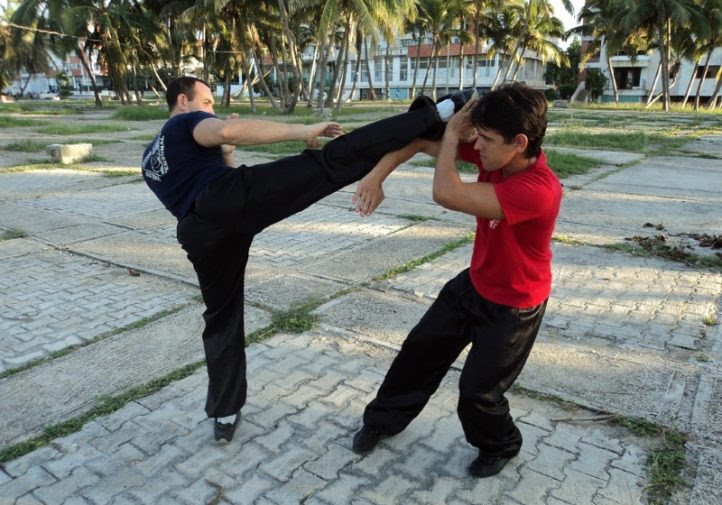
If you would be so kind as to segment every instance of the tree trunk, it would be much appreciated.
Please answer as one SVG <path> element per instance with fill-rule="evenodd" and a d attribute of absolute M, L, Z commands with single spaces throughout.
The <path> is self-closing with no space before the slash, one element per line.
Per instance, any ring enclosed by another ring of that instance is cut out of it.
<path fill-rule="evenodd" d="M 480 30 L 481 8 L 482 1 L 475 1 L 475 26 L 474 30 L 475 44 L 475 48 L 473 56 L 473 65 L 472 67 L 473 71 L 472 88 L 475 89 L 477 88 L 477 81 L 478 59 L 479 52 L 480 46 Z"/>
<path fill-rule="evenodd" d="M 137 106 L 142 104 L 142 100 L 139 91 L 138 86 L 137 71 L 137 67 L 135 62 L 133 62 L 131 66 L 132 75 L 133 79 L 134 94 L 135 94 Z"/>
<path fill-rule="evenodd" d="M 91 69 L 88 61 L 87 56 L 81 47 L 76 47 L 74 50 L 76 55 L 80 60 L 91 82 L 93 89 L 95 100 L 95 107 L 102 107 L 103 105 L 99 90 L 98 89 L 94 74 Z"/>
<path fill-rule="evenodd" d="M 657 28 L 659 41 L 659 49 L 661 57 L 661 72 L 662 82 L 663 104 L 663 110 L 668 113 L 669 109 L 669 37 L 667 36 L 669 28 L 664 8 L 659 8 L 657 17 L 658 23 Z"/>
<path fill-rule="evenodd" d="M 343 61 L 348 50 L 348 46 L 350 39 L 351 16 L 349 16 L 346 23 L 344 37 L 340 51 L 337 56 L 334 66 L 332 79 L 330 85 L 328 95 L 323 106 L 332 108 L 336 97 L 337 83 L 340 74 L 342 70 Z M 338 87 L 343 88 L 343 82 Z"/>
<path fill-rule="evenodd" d="M 718 70 L 716 78 L 716 86 L 714 91 L 709 100 L 708 109 L 712 109 L 716 108 L 716 103 L 722 89 L 722 67 Z"/>
<path fill-rule="evenodd" d="M 285 109 L 290 113 L 294 111 L 302 86 L 302 64 L 293 32 L 289 27 L 287 13 L 284 0 L 278 0 L 279 8 L 279 12 L 282 20 L 284 36 L 281 40 L 287 42 L 283 45 L 284 55 L 284 70 L 287 69 L 287 61 L 285 54 L 286 44 L 287 44 L 291 63 L 291 67 L 294 80 L 292 89 L 289 89 L 289 102 Z"/>
<path fill-rule="evenodd" d="M 657 67 L 657 69 L 655 73 L 655 77 L 652 84 L 651 88 L 650 88 L 648 97 L 646 105 L 648 106 L 651 105 L 659 78 L 661 71 L 662 63 L 661 60 Z"/>
<path fill-rule="evenodd" d="M 319 109 L 323 108 L 324 100 L 324 94 L 326 74 L 327 69 L 328 59 L 331 49 L 331 42 L 327 38 L 325 47 L 323 50 L 322 56 L 321 67 L 319 72 L 318 84 L 317 107 Z"/>
<path fill-rule="evenodd" d="M 432 39 L 432 53 L 428 61 L 422 86 L 420 94 L 424 94 L 426 90 L 426 85 L 430 71 L 431 64 L 434 56 L 436 52 L 436 34 L 433 34 Z"/>
<path fill-rule="evenodd" d="M 420 58 L 420 51 L 422 39 L 421 33 L 418 38 L 416 57 L 414 64 L 414 70 L 412 83 L 411 94 L 409 98 L 414 99 L 416 95 L 416 91 L 417 75 L 419 66 Z"/>
<path fill-rule="evenodd" d="M 446 49 L 446 68 L 445 91 L 445 95 L 449 95 L 449 87 L 448 85 L 451 72 L 450 46 L 450 42 L 447 42 Z"/>
<path fill-rule="evenodd" d="M 700 102 L 701 89 L 706 78 L 706 75 L 709 68 L 710 63 L 710 59 L 714 50 L 714 46 L 712 46 L 708 52 L 706 58 L 704 67 L 703 72 L 699 79 L 699 82 L 697 87 L 694 106 L 694 111 L 698 110 Z M 693 75 L 696 75 L 697 68 L 695 68 Z"/>
<path fill-rule="evenodd" d="M 495 57 L 498 61 L 497 72 L 493 82 L 492 83 L 491 88 L 492 90 L 496 88 L 499 78 L 501 75 L 502 69 L 504 65 L 503 59 L 503 55 L 498 53 L 496 57 Z"/>
<path fill-rule="evenodd" d="M 372 101 L 376 101 L 377 97 L 376 96 L 369 60 L 370 56 L 368 51 L 368 47 L 367 40 L 365 34 L 363 40 L 364 49 L 366 56 L 365 63 L 367 71 L 368 76 L 369 90 L 369 97 Z"/>
<path fill-rule="evenodd" d="M 523 56 L 525 51 L 526 51 L 527 47 L 525 44 L 521 49 L 520 55 L 514 72 L 512 76 L 512 81 L 515 81 L 518 73 L 522 65 L 525 61 Z"/>
<path fill-rule="evenodd" d="M 618 85 L 616 81 L 616 76 L 615 76 L 608 44 L 607 45 L 605 40 L 605 57 L 610 77 L 610 81 L 612 85 L 613 94 L 615 103 L 618 103 L 619 99 L 618 89 Z"/>
<path fill-rule="evenodd" d="M 356 59 L 354 67 L 354 75 L 352 87 L 350 94 L 350 98 L 352 101 L 355 92 L 359 84 L 360 76 L 360 71 L 362 48 L 362 39 L 363 35 L 357 26 L 356 35 L 356 39 L 355 43 L 356 51 Z"/>
<path fill-rule="evenodd" d="M 308 107 L 312 107 L 313 96 L 313 92 L 315 80 L 317 69 L 317 64 L 321 45 L 318 40 L 314 46 L 314 50 L 312 58 L 312 62 L 307 84 L 306 89 Z"/>
<path fill-rule="evenodd" d="M 390 68 L 390 46 L 387 40 L 387 44 L 384 62 L 385 92 L 385 97 L 386 101 L 390 101 L 391 97 L 390 96 L 390 73 L 391 75 Z"/>
<path fill-rule="evenodd" d="M 268 97 L 271 104 L 274 110 L 278 110 L 279 106 L 277 102 L 273 99 L 273 95 L 267 84 L 265 80 L 265 74 L 264 74 L 261 61 L 257 58 L 255 50 L 251 47 L 251 52 L 252 58 L 256 67 L 256 73 L 258 77 L 260 85 L 264 92 Z"/>
<path fill-rule="evenodd" d="M 351 40 L 351 34 L 354 29 L 353 27 L 353 23 L 349 23 L 348 29 L 348 39 L 345 43 L 346 48 L 344 54 L 340 79 L 335 99 L 336 100 L 335 109 L 337 112 L 340 110 L 343 99 L 343 92 L 345 85 L 348 66 Z"/>
<path fill-rule="evenodd" d="M 459 76 L 459 84 L 458 86 L 459 90 L 464 89 L 465 79 L 464 80 L 465 75 L 464 54 L 464 48 L 463 44 L 460 44 L 459 70 L 460 75 Z"/>
<path fill-rule="evenodd" d="M 433 100 L 436 101 L 437 97 L 437 88 L 436 84 L 439 65 L 440 57 L 440 41 L 436 45 L 435 43 L 435 47 L 437 47 L 436 54 L 432 54 L 432 59 L 434 63 L 434 68 L 432 78 L 432 91 L 431 95 Z"/>
<path fill-rule="evenodd" d="M 682 106 L 684 107 L 688 101 L 690 95 L 694 80 L 695 79 L 700 60 L 695 60 L 693 70 L 683 99 Z"/>

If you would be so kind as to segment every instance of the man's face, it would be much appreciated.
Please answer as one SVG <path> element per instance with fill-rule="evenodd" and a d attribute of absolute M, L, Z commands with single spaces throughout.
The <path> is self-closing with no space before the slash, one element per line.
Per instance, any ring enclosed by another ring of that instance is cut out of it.
<path fill-rule="evenodd" d="M 479 127 L 475 127 L 475 133 L 476 139 L 474 143 L 474 149 L 479 152 L 485 171 L 490 172 L 502 169 L 508 166 L 519 156 L 524 154 L 515 140 L 507 143 L 502 135 L 490 129 Z"/>
<path fill-rule="evenodd" d="M 214 99 L 210 89 L 204 84 L 200 82 L 195 82 L 193 96 L 191 100 L 184 94 L 179 95 L 177 105 L 179 112 L 192 112 L 201 111 L 215 114 L 213 109 Z"/>

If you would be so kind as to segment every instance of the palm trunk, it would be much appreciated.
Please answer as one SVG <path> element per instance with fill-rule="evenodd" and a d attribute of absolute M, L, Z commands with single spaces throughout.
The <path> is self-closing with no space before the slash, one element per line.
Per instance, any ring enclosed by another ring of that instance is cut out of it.
<path fill-rule="evenodd" d="M 306 92 L 308 104 L 310 108 L 312 105 L 313 95 L 313 91 L 315 79 L 315 75 L 317 70 L 317 63 L 319 55 L 319 49 L 322 45 L 317 42 L 314 46 L 314 51 L 313 53 L 311 67 L 306 88 Z"/>
<path fill-rule="evenodd" d="M 480 29 L 481 7 L 481 2 L 477 0 L 476 4 L 475 17 L 475 26 L 474 30 L 475 40 L 475 47 L 473 57 L 473 71 L 472 88 L 476 90 L 477 84 L 478 56 L 480 47 Z"/>
<path fill-rule="evenodd" d="M 369 90 L 369 97 L 373 102 L 377 99 L 374 86 L 369 60 L 369 56 L 367 39 L 365 35 L 363 39 L 364 50 L 366 55 L 365 62 L 366 67 L 368 76 Z"/>
<path fill-rule="evenodd" d="M 666 16 L 665 9 L 659 9 L 657 18 L 658 22 L 657 26 L 659 41 L 659 47 L 661 58 L 662 91 L 663 95 L 663 110 L 667 113 L 669 110 L 669 37 L 667 36 L 669 29 L 669 22 Z"/>
<path fill-rule="evenodd" d="M 348 50 L 348 46 L 350 39 L 351 16 L 348 17 L 345 29 L 345 33 L 340 52 L 338 53 L 334 67 L 333 74 L 327 98 L 326 98 L 324 106 L 327 107 L 333 107 L 334 101 L 336 97 L 337 83 L 340 74 L 342 70 L 343 61 Z M 340 86 L 342 88 L 342 82 Z"/>
<path fill-rule="evenodd" d="M 646 105 L 648 106 L 651 105 L 659 78 L 661 71 L 662 63 L 661 60 L 657 67 L 657 69 L 655 73 L 655 77 L 652 84 L 651 88 L 649 91 L 649 93 Z"/>
<path fill-rule="evenodd" d="M 432 53 L 428 61 L 427 67 L 425 73 L 424 80 L 422 84 L 421 94 L 423 95 L 426 90 L 426 86 L 428 78 L 430 71 L 431 63 L 436 52 L 436 36 L 437 35 L 433 34 L 432 43 Z"/>
<path fill-rule="evenodd" d="M 221 103 L 225 106 L 230 106 L 231 90 L 231 73 L 230 58 L 226 60 L 224 74 L 225 72 L 224 85 L 224 89 L 222 98 Z"/>
<path fill-rule="evenodd" d="M 354 73 L 353 82 L 350 94 L 350 99 L 352 100 L 356 90 L 358 88 L 360 77 L 360 70 L 362 50 L 362 39 L 363 35 L 357 26 L 356 35 L 356 39 L 355 43 L 356 51 L 356 59 L 354 67 Z"/>
<path fill-rule="evenodd" d="M 458 86 L 460 90 L 464 89 L 465 74 L 464 55 L 464 48 L 463 44 L 460 44 L 459 70 L 460 73 L 459 78 L 459 84 Z"/>
<path fill-rule="evenodd" d="M 348 66 L 351 40 L 352 24 L 351 22 L 348 27 L 348 39 L 346 42 L 346 49 L 344 53 L 344 57 L 342 65 L 342 69 L 340 79 L 336 96 L 336 104 L 335 109 L 337 112 L 340 110 L 343 99 L 343 92 L 345 85 Z"/>
<path fill-rule="evenodd" d="M 326 74 L 328 59 L 331 48 L 331 42 L 327 39 L 324 49 L 322 51 L 322 58 L 318 79 L 317 109 L 321 109 L 323 107 L 324 99 L 324 94 Z"/>
<path fill-rule="evenodd" d="M 387 44 L 384 62 L 385 91 L 385 95 L 386 101 L 390 101 L 390 70 L 389 72 L 390 66 L 390 47 L 388 41 Z"/>
<path fill-rule="evenodd" d="M 714 50 L 714 47 L 711 47 L 707 54 L 704 67 L 703 72 L 699 79 L 699 82 L 697 87 L 694 106 L 694 111 L 698 110 L 700 102 L 701 89 L 706 78 L 706 75 L 709 68 L 710 63 L 710 59 Z M 696 67 L 695 71 L 693 75 L 696 74 Z"/>
<path fill-rule="evenodd" d="M 266 82 L 261 61 L 258 58 L 256 54 L 255 49 L 251 48 L 250 50 L 253 61 L 256 67 L 256 73 L 258 77 L 260 85 L 264 92 L 268 97 L 271 104 L 274 110 L 279 110 L 279 104 L 273 99 L 273 95 Z"/>
<path fill-rule="evenodd" d="M 694 80 L 695 79 L 700 60 L 699 59 L 694 61 L 694 65 L 688 85 L 683 99 L 682 106 L 684 107 L 688 101 L 690 95 Z"/>
<path fill-rule="evenodd" d="M 102 107 L 103 105 L 99 90 L 98 89 L 94 74 L 91 69 L 86 55 L 82 48 L 76 47 L 74 50 L 77 56 L 80 60 L 91 82 L 93 89 L 95 100 L 95 107 Z"/>
<path fill-rule="evenodd" d="M 722 90 L 722 67 L 718 72 L 716 78 L 716 86 L 714 91 L 709 101 L 708 108 L 709 110 L 716 108 L 716 103 L 719 97 Z"/>
<path fill-rule="evenodd" d="M 521 49 L 519 60 L 517 63 L 515 70 L 512 76 L 512 81 L 515 81 L 518 73 L 522 65 L 525 61 L 523 56 L 525 51 L 526 51 L 527 46 L 525 44 Z"/>
<path fill-rule="evenodd" d="M 493 82 L 492 83 L 491 88 L 492 90 L 496 88 L 499 78 L 501 75 L 502 69 L 504 64 L 503 59 L 503 55 L 497 55 L 496 57 L 498 60 L 497 72 Z"/>
<path fill-rule="evenodd" d="M 420 56 L 420 50 L 422 39 L 420 34 L 418 41 L 417 48 L 416 57 L 414 65 L 414 71 L 412 83 L 411 94 L 409 98 L 413 99 L 416 95 L 416 91 L 417 75 L 419 66 Z"/>
<path fill-rule="evenodd" d="M 606 60 L 610 77 L 610 81 L 612 85 L 613 95 L 615 103 L 618 103 L 619 99 L 618 85 L 612 64 L 611 57 L 608 50 L 608 45 L 605 52 L 606 54 Z"/>
<path fill-rule="evenodd" d="M 282 20 L 284 37 L 281 39 L 286 42 L 283 44 L 284 56 L 284 62 L 288 61 L 285 57 L 286 48 L 290 58 L 292 74 L 294 79 L 294 84 L 293 89 L 289 89 L 289 102 L 286 107 L 288 113 L 293 112 L 299 96 L 302 85 L 302 64 L 293 32 L 290 29 L 284 0 L 278 0 L 279 8 L 279 12 Z M 284 63 L 284 69 L 287 69 L 287 63 Z"/>

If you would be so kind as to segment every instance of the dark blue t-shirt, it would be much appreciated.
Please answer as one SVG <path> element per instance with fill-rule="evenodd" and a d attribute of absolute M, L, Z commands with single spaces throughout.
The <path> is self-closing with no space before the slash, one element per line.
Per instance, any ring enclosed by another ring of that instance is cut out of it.
<path fill-rule="evenodd" d="M 200 111 L 179 114 L 169 119 L 154 140 L 145 150 L 142 161 L 142 173 L 147 184 L 163 204 L 176 218 L 181 219 L 187 214 L 199 192 L 210 182 L 226 174 L 229 168 L 224 165 L 220 146 L 212 147 L 205 147 L 197 143 L 193 137 L 193 130 L 199 122 L 207 118 L 217 117 L 209 113 Z"/>

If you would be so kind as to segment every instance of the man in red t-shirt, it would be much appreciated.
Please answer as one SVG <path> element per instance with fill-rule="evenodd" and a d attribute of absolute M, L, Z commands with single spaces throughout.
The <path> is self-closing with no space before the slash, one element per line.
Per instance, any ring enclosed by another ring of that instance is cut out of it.
<path fill-rule="evenodd" d="M 516 83 L 501 87 L 468 104 L 448 122 L 442 141 L 416 140 L 406 147 L 386 155 L 360 183 L 354 198 L 358 212 L 369 215 L 383 199 L 382 182 L 394 168 L 418 152 L 424 152 L 438 158 L 432 187 L 434 200 L 446 208 L 475 216 L 477 221 L 476 235 L 470 266 L 446 284 L 433 304 L 410 333 L 390 368 L 374 400 L 365 408 L 363 428 L 354 436 L 353 449 L 362 454 L 372 450 L 380 439 L 399 433 L 419 414 L 456 358 L 467 345 L 472 344 L 460 378 L 458 413 L 468 442 L 479 449 L 479 455 L 468 468 L 470 474 L 477 477 L 496 475 L 520 450 L 522 437 L 509 412 L 509 406 L 504 394 L 520 373 L 528 357 L 540 326 L 551 287 L 551 239 L 562 196 L 561 183 L 547 165 L 541 145 L 547 126 L 547 102 L 543 93 Z M 474 162 L 480 171 L 477 183 L 462 182 L 455 166 L 456 159 Z"/>

